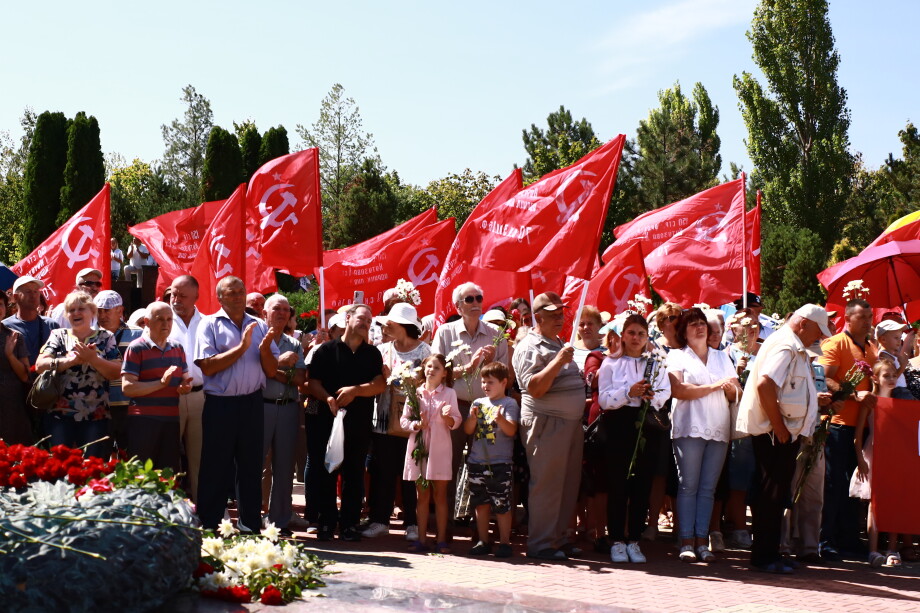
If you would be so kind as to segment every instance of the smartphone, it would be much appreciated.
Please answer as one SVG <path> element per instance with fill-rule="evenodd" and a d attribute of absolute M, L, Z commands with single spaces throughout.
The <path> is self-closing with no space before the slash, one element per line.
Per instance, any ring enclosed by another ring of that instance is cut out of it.
<path fill-rule="evenodd" d="M 353 298 L 353 304 L 364 304 L 364 291 L 360 290 L 355 290 Z"/>

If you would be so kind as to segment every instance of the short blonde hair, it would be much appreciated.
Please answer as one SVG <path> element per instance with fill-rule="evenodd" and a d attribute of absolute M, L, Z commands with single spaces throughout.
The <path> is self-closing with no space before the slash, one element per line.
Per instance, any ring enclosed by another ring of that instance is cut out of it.
<path fill-rule="evenodd" d="M 90 309 L 94 317 L 96 317 L 98 310 L 96 305 L 93 300 L 92 296 L 88 293 L 83 291 L 75 291 L 68 294 L 65 298 L 63 305 L 65 317 L 72 305 L 81 303 L 87 305 Z"/>
<path fill-rule="evenodd" d="M 584 305 L 582 309 L 580 318 L 589 317 L 595 319 L 599 325 L 603 325 L 603 319 L 599 310 L 597 307 L 590 305 Z"/>
<path fill-rule="evenodd" d="M 680 305 L 672 302 L 665 302 L 659 307 L 655 313 L 655 323 L 659 330 L 661 329 L 661 325 L 664 319 L 669 316 L 680 316 L 682 309 Z"/>

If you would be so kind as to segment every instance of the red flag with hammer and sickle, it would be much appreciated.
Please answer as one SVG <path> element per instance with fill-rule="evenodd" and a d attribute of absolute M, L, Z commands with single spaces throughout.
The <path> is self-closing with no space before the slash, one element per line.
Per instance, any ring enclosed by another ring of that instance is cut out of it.
<path fill-rule="evenodd" d="M 252 176 L 247 192 L 247 207 L 258 222 L 258 241 L 261 245 L 262 264 L 268 268 L 275 268 L 295 276 L 305 276 L 313 273 L 313 269 L 323 265 L 323 258 L 319 153 L 316 147 L 277 158 L 260 167 Z"/>
<path fill-rule="evenodd" d="M 221 308 L 216 295 L 216 287 L 219 280 L 227 276 L 238 277 L 246 281 L 245 264 L 246 245 L 244 241 L 245 231 L 244 221 L 246 184 L 241 184 L 219 210 L 202 238 L 197 255 L 189 271 L 199 283 L 199 299 L 196 305 L 201 313 L 207 315 L 213 314 Z M 254 290 L 247 286 L 247 291 Z"/>
<path fill-rule="evenodd" d="M 28 275 L 42 280 L 45 285 L 42 291 L 51 307 L 60 303 L 75 286 L 77 272 L 85 268 L 93 268 L 102 272 L 103 287 L 111 288 L 110 263 L 110 187 L 107 182 L 100 192 L 86 205 L 27 256 L 11 268 L 19 276 Z"/>

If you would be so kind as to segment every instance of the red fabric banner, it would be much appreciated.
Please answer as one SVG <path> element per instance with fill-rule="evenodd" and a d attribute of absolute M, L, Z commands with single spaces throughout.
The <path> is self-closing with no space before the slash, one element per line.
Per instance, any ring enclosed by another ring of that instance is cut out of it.
<path fill-rule="evenodd" d="M 363 257 L 341 260 L 324 268 L 324 300 L 327 308 L 335 308 L 352 303 L 355 289 L 364 291 L 364 301 L 376 314 L 383 308 L 383 294 L 386 290 L 395 287 L 400 278 L 412 282 L 421 296 L 421 303 L 415 307 L 420 316 L 433 312 L 439 272 L 455 236 L 455 218 L 450 218 L 419 229 L 386 245 L 378 245 L 378 250 L 370 251 L 364 247 L 365 242 L 347 249 Z"/>
<path fill-rule="evenodd" d="M 627 302 L 633 300 L 636 294 L 641 294 L 647 298 L 651 298 L 647 275 L 639 244 L 633 244 L 626 249 L 619 252 L 614 259 L 603 266 L 588 283 L 588 291 L 585 304 L 595 305 L 599 310 L 609 312 L 612 316 L 624 312 L 628 307 Z"/>
<path fill-rule="evenodd" d="M 486 198 L 473 211 L 458 235 L 459 257 L 476 267 L 515 272 L 524 272 L 538 268 L 587 279 L 592 271 L 617 172 L 625 137 L 620 135 L 569 167 L 552 172 L 533 184 L 502 199 Z"/>
<path fill-rule="evenodd" d="M 472 282 L 482 287 L 484 294 L 484 309 L 496 304 L 507 304 L 512 298 L 528 296 L 530 286 L 530 275 L 526 273 L 515 273 L 496 270 L 485 270 L 471 264 L 464 241 L 464 236 L 469 234 L 468 224 L 464 224 L 450 248 L 440 275 L 435 300 L 435 324 L 440 325 L 450 316 L 456 314 L 456 309 L 452 302 L 452 291 L 458 286 L 467 282 Z M 490 207 L 509 199 L 522 188 L 522 177 L 520 169 L 516 169 L 487 195 L 477 207 Z"/>
<path fill-rule="evenodd" d="M 371 257 L 389 244 L 410 235 L 419 229 L 437 223 L 437 214 L 435 208 L 431 208 L 419 215 L 381 234 L 346 248 L 324 251 L 323 258 L 324 266 L 329 267 L 335 263 L 347 260 L 352 261 Z"/>
<path fill-rule="evenodd" d="M 761 295 L 761 207 L 759 203 L 749 213 L 748 211 L 746 220 L 748 231 L 748 239 L 747 244 L 750 251 L 748 262 L 748 286 L 754 294 Z"/>
<path fill-rule="evenodd" d="M 879 532 L 896 532 L 902 534 L 917 534 L 920 530 L 920 490 L 914 481 L 915 476 L 920 473 L 920 401 L 879 398 L 874 414 L 873 453 L 870 471 L 871 495 Z"/>
<path fill-rule="evenodd" d="M 265 294 L 277 291 L 277 285 L 273 267 L 268 264 L 263 257 L 262 246 L 259 241 L 259 222 L 256 211 L 246 206 L 246 228 L 245 232 L 246 252 L 246 258 L 245 275 L 243 279 L 248 292 L 257 292 Z"/>
<path fill-rule="evenodd" d="M 217 282 L 225 276 L 234 276 L 246 279 L 244 270 L 247 246 L 244 240 L 245 231 L 244 222 L 246 184 L 241 184 L 217 212 L 202 238 L 197 256 L 192 264 L 190 272 L 199 283 L 199 299 L 196 305 L 203 315 L 211 315 L 221 308 L 217 300 L 216 293 Z M 247 285 L 247 291 L 254 290 Z"/>
<path fill-rule="evenodd" d="M 222 200 L 202 203 L 198 206 L 167 213 L 129 227 L 128 232 L 139 239 L 147 248 L 159 266 L 156 294 L 159 298 L 173 280 L 180 275 L 189 273 L 193 262 L 198 253 L 201 241 L 218 211 L 226 201 Z"/>
<path fill-rule="evenodd" d="M 266 268 L 276 268 L 295 276 L 312 274 L 314 267 L 323 266 L 319 149 L 312 148 L 277 158 L 260 167 L 252 176 L 247 191 L 247 205 L 256 219 L 262 260 Z"/>
<path fill-rule="evenodd" d="M 685 199 L 644 213 L 633 220 L 614 229 L 615 242 L 607 248 L 602 257 L 604 262 L 608 262 L 621 250 L 636 242 L 641 243 L 643 253 L 648 254 L 683 230 L 703 218 L 713 214 L 715 207 L 727 201 L 731 201 L 744 187 L 743 181 L 739 179 L 716 186 Z"/>
<path fill-rule="evenodd" d="M 15 264 L 11 269 L 19 276 L 30 275 L 46 283 L 42 291 L 51 308 L 59 304 L 74 287 L 77 273 L 84 268 L 96 268 L 102 273 L 101 281 L 105 289 L 111 288 L 110 262 L 110 187 L 107 182 L 96 196 L 27 256 Z"/>

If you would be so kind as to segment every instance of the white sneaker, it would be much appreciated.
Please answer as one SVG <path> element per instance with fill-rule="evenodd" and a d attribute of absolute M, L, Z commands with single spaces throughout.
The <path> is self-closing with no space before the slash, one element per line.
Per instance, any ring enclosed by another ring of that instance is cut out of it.
<path fill-rule="evenodd" d="M 743 549 L 750 549 L 753 543 L 750 533 L 746 530 L 737 530 L 732 532 L 732 539 L 737 547 Z"/>
<path fill-rule="evenodd" d="M 615 542 L 611 548 L 611 560 L 615 563 L 624 563 L 629 562 L 629 557 L 626 544 L 622 542 Z"/>
<path fill-rule="evenodd" d="M 419 540 L 419 536 L 418 527 L 415 525 L 411 525 L 406 528 L 405 535 L 406 540 L 411 542 Z"/>
<path fill-rule="evenodd" d="M 383 524 L 374 522 L 369 525 L 361 534 L 364 537 L 370 538 L 374 538 L 389 533 L 389 527 Z"/>
<path fill-rule="evenodd" d="M 692 545 L 684 545 L 680 547 L 679 559 L 684 562 L 692 563 L 697 561 L 697 556 L 695 552 Z"/>
<path fill-rule="evenodd" d="M 641 551 L 637 542 L 632 542 L 627 545 L 626 549 L 629 561 L 632 563 L 646 563 L 646 558 Z"/>
<path fill-rule="evenodd" d="M 709 536 L 710 550 L 713 552 L 723 552 L 725 549 L 725 544 L 723 536 L 721 532 L 717 531 L 712 531 Z"/>

